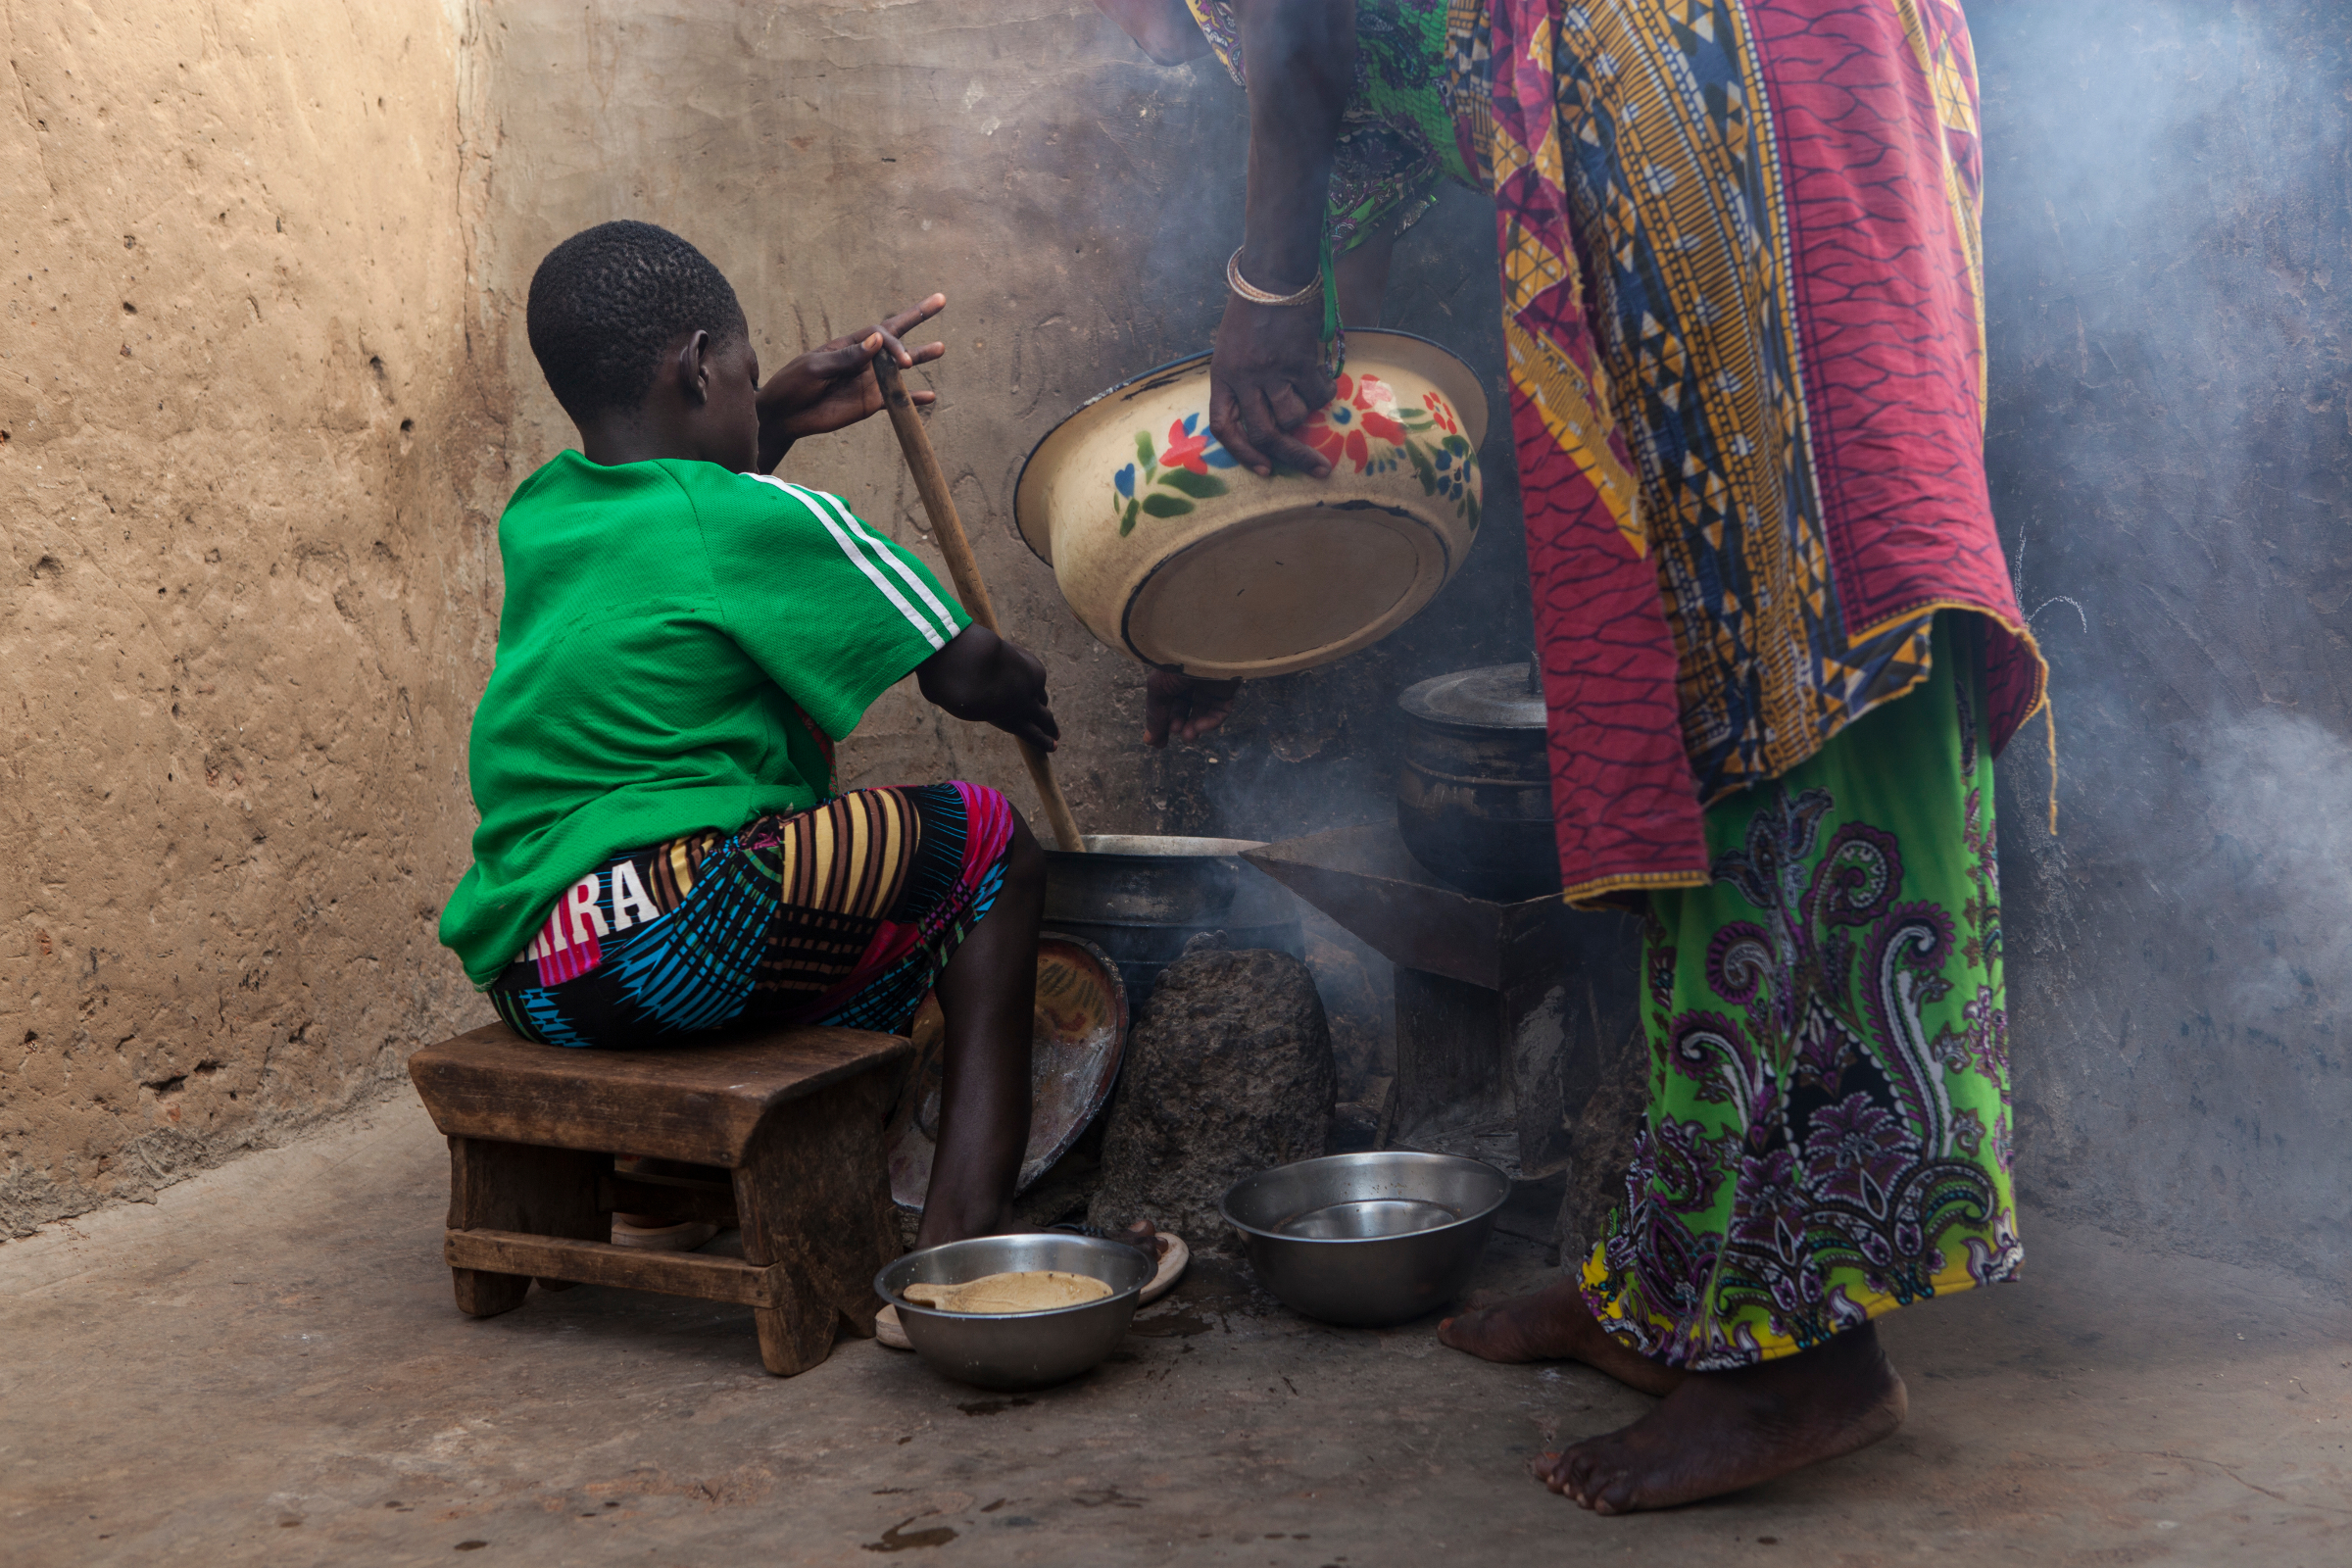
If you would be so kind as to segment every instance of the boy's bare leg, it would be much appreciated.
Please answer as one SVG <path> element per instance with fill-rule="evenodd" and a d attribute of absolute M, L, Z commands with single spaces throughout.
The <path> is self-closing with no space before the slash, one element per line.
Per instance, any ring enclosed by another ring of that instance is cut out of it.
<path fill-rule="evenodd" d="M 1002 886 L 990 909 L 950 959 L 935 988 L 946 1024 L 940 1131 L 917 1244 L 926 1247 L 1014 1229 L 1012 1200 L 1030 1121 L 1030 1050 L 1033 1031 L 1037 951 L 1045 879 L 1044 854 L 1017 815 Z"/>

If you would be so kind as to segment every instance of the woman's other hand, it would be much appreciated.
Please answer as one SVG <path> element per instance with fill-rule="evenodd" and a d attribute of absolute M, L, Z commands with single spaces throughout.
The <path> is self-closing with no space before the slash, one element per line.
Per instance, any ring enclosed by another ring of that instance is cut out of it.
<path fill-rule="evenodd" d="M 903 369 L 937 360 L 947 351 L 942 341 L 909 350 L 900 339 L 944 309 L 947 296 L 935 293 L 923 302 L 881 322 L 835 339 L 789 362 L 763 384 L 756 397 L 760 422 L 760 472 L 772 472 L 796 439 L 845 428 L 880 411 L 885 406 L 870 365 L 876 354 L 889 351 Z M 936 399 L 931 391 L 911 391 L 910 401 L 925 406 Z"/>
<path fill-rule="evenodd" d="M 1344 109 L 1352 86 L 1355 40 L 1354 0 L 1251 0 L 1240 19 L 1248 65 L 1251 131 L 1242 252 L 1235 263 L 1243 280 L 1256 290 L 1287 297 L 1318 278 L 1329 184 Z M 1326 302 L 1319 292 L 1298 306 L 1268 307 L 1230 297 L 1216 336 L 1211 368 L 1210 421 L 1212 432 L 1238 461 L 1263 476 L 1277 464 L 1326 478 L 1329 462 L 1291 433 L 1330 401 L 1336 388 L 1323 368 L 1322 328 Z"/>
<path fill-rule="evenodd" d="M 943 649 L 915 667 L 918 685 L 926 700 L 960 719 L 988 723 L 1048 753 L 1056 749 L 1059 729 L 1050 708 L 1045 666 L 1033 654 L 975 623 L 966 627 Z"/>
<path fill-rule="evenodd" d="M 1148 677 L 1146 743 L 1156 749 L 1165 747 L 1171 735 L 1183 741 L 1195 741 L 1220 727 L 1232 710 L 1242 684 L 1241 680 L 1204 680 L 1154 668 Z"/>
<path fill-rule="evenodd" d="M 1277 464 L 1323 478 L 1330 473 L 1329 462 L 1303 441 L 1290 434 L 1332 399 L 1336 387 L 1324 370 L 1320 299 L 1314 307 L 1267 307 L 1231 296 L 1215 337 L 1210 379 L 1210 429 L 1237 461 L 1263 476 Z"/>

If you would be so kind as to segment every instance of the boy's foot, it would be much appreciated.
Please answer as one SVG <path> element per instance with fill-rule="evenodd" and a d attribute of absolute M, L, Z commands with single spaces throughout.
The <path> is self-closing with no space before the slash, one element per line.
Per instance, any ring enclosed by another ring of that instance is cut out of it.
<path fill-rule="evenodd" d="M 1644 1394 L 1665 1396 L 1682 1383 L 1687 1374 L 1644 1357 L 1602 1330 L 1592 1316 L 1575 1280 L 1563 1278 L 1541 1292 L 1465 1312 L 1440 1322 L 1437 1337 L 1447 1346 L 1490 1360 L 1510 1363 L 1556 1359 L 1581 1361 Z"/>
<path fill-rule="evenodd" d="M 613 1215 L 611 1239 L 613 1245 L 643 1250 L 690 1251 L 700 1248 L 716 1236 L 719 1226 L 709 1222 L 642 1223 L 636 1216 Z"/>
<path fill-rule="evenodd" d="M 1907 1393 L 1880 1348 L 1872 1325 L 1840 1334 L 1812 1351 L 1732 1371 L 1692 1374 L 1643 1418 L 1625 1428 L 1542 1456 L 1533 1468 L 1539 1480 L 1592 1511 L 1610 1514 L 1676 1506 L 1754 1486 L 1817 1462 L 1862 1448 L 1893 1433 L 1907 1412 Z"/>

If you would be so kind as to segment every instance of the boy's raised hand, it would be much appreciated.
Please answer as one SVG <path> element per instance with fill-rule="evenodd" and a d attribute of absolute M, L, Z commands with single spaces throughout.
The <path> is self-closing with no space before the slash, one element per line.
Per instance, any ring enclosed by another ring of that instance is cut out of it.
<path fill-rule="evenodd" d="M 835 339 L 789 362 L 760 388 L 756 400 L 760 424 L 760 472 L 772 472 L 798 438 L 841 429 L 880 411 L 884 403 L 870 367 L 875 354 L 889 351 L 903 369 L 939 359 L 947 349 L 942 341 L 909 350 L 900 338 L 946 308 L 946 295 L 935 293 L 923 302 L 881 322 Z M 932 391 L 913 391 L 909 398 L 918 405 L 936 400 Z"/>
<path fill-rule="evenodd" d="M 915 668 L 918 684 L 926 700 L 957 717 L 990 724 L 1050 753 L 1057 748 L 1058 726 L 1050 710 L 1045 667 L 1035 655 L 974 623 Z"/>

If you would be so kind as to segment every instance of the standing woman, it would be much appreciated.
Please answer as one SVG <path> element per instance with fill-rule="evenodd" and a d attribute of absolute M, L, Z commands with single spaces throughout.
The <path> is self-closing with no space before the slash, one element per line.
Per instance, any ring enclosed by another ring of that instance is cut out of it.
<path fill-rule="evenodd" d="M 1246 466 L 1328 469 L 1292 432 L 1335 390 L 1325 295 L 1360 325 L 1375 320 L 1390 249 L 1447 175 L 1494 195 L 1505 344 L 1566 897 L 1642 910 L 1650 1099 L 1624 1199 L 1594 1253 L 1551 1290 L 1442 1325 L 1445 1343 L 1495 1360 L 1573 1356 L 1664 1398 L 1639 1422 L 1544 1458 L 1546 1484 L 1604 1513 L 1672 1505 L 1748 1486 L 1878 1441 L 1900 1423 L 1906 1398 L 1872 1327 L 1886 1311 L 2017 1275 L 1991 757 L 2043 703 L 2044 668 L 2019 612 L 1994 531 L 1982 457 L 1984 371 L 1975 70 L 1955 0 L 1098 0 L 1163 64 L 1212 50 L 1250 92 L 1251 133 L 1246 217 L 1212 366 L 1212 430 Z M 1149 733 L 1193 738 L 1220 722 L 1232 692 L 1155 675 Z"/>

